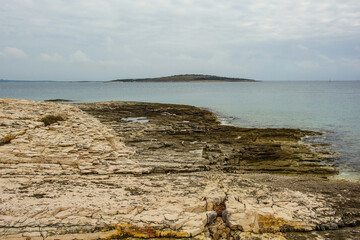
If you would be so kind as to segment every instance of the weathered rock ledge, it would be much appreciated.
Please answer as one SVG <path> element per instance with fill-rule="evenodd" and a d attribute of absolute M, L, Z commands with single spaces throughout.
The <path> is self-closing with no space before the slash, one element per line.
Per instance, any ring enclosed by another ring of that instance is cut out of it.
<path fill-rule="evenodd" d="M 75 105 L 7 99 L 0 99 L 0 239 L 104 239 L 167 238 L 216 239 L 297 239 L 301 237 L 306 239 L 351 238 L 356 239 L 360 229 L 354 227 L 360 224 L 360 184 L 330 180 L 322 176 L 333 174 L 337 171 L 321 163 L 332 156 L 331 152 L 298 142 L 305 136 L 319 134 L 314 132 L 288 129 L 249 129 L 219 125 L 213 113 L 193 107 L 174 105 L 112 102 Z M 64 120 L 46 126 L 38 120 L 47 115 L 61 115 Z M 268 174 L 276 172 L 283 175 Z"/>
<path fill-rule="evenodd" d="M 144 166 L 151 168 L 153 172 L 163 173 L 172 172 L 211 170 L 219 170 L 229 172 L 264 172 L 294 174 L 331 175 L 338 173 L 335 169 L 323 163 L 335 154 L 323 148 L 301 143 L 302 138 L 323 134 L 321 132 L 307 131 L 296 129 L 267 129 L 245 128 L 220 124 L 214 113 L 192 106 L 165 104 L 127 102 L 108 102 L 101 103 L 77 104 L 79 108 L 96 117 L 104 124 L 115 130 L 119 136 L 124 137 L 127 146 L 134 147 L 137 160 Z"/>

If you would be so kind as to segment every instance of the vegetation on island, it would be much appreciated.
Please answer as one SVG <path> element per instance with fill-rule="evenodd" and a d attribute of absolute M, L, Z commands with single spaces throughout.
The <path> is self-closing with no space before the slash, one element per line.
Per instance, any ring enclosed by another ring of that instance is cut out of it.
<path fill-rule="evenodd" d="M 219 82 L 256 82 L 255 80 L 243 78 L 235 78 L 216 76 L 212 75 L 192 74 L 185 74 L 183 75 L 177 75 L 162 77 L 152 78 L 148 78 L 126 79 L 120 79 L 109 81 L 112 82 L 210 82 L 214 81 Z"/>
<path fill-rule="evenodd" d="M 49 100 L 45 100 L 43 101 L 50 102 L 58 102 L 62 103 L 69 102 L 73 102 L 73 100 L 65 99 L 47 99 Z"/>

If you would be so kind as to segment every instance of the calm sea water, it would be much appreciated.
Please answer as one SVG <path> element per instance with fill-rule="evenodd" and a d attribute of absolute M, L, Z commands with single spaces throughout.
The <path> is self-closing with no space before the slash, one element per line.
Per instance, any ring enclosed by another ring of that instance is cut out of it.
<path fill-rule="evenodd" d="M 349 179 L 360 180 L 360 81 L 339 81 L 337 82 L 268 82 L 246 83 L 159 83 L 114 83 L 92 82 L 12 82 L 0 83 L 0 97 L 42 100 L 60 98 L 74 100 L 78 102 L 92 102 L 116 100 L 123 101 L 139 101 L 164 103 L 187 104 L 206 108 L 215 111 L 221 118 L 233 124 L 248 127 L 286 127 L 325 131 L 328 133 L 316 140 L 332 144 L 332 149 L 341 153 L 335 162 L 341 173 L 339 177 Z"/>

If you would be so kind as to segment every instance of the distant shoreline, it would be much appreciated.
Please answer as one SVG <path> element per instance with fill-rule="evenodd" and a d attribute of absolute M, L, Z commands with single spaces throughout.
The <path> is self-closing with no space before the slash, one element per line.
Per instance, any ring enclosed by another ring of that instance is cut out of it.
<path fill-rule="evenodd" d="M 257 81 L 252 79 L 240 78 L 233 78 L 217 76 L 210 75 L 192 74 L 186 74 L 184 75 L 178 75 L 162 77 L 152 78 L 146 78 L 124 79 L 119 79 L 108 81 L 106 82 L 259 82 Z"/>

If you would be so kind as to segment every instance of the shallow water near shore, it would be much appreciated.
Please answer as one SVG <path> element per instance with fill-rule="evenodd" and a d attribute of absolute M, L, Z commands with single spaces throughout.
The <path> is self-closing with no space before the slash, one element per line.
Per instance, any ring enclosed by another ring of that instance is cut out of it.
<path fill-rule="evenodd" d="M 69 99 L 78 102 L 121 101 L 136 101 L 166 103 L 183 104 L 192 105 L 209 109 L 216 112 L 224 122 L 247 127 L 275 127 L 296 128 L 326 131 L 324 135 L 317 138 L 316 142 L 332 144 L 331 149 L 340 153 L 334 163 L 342 173 L 337 177 L 352 180 L 360 180 L 360 126 L 359 122 L 360 116 L 360 81 L 314 82 L 273 82 L 239 83 L 222 83 L 218 82 L 194 83 L 115 83 L 93 82 L 12 82 L 0 83 L 0 97 L 36 100 L 59 99 Z"/>

